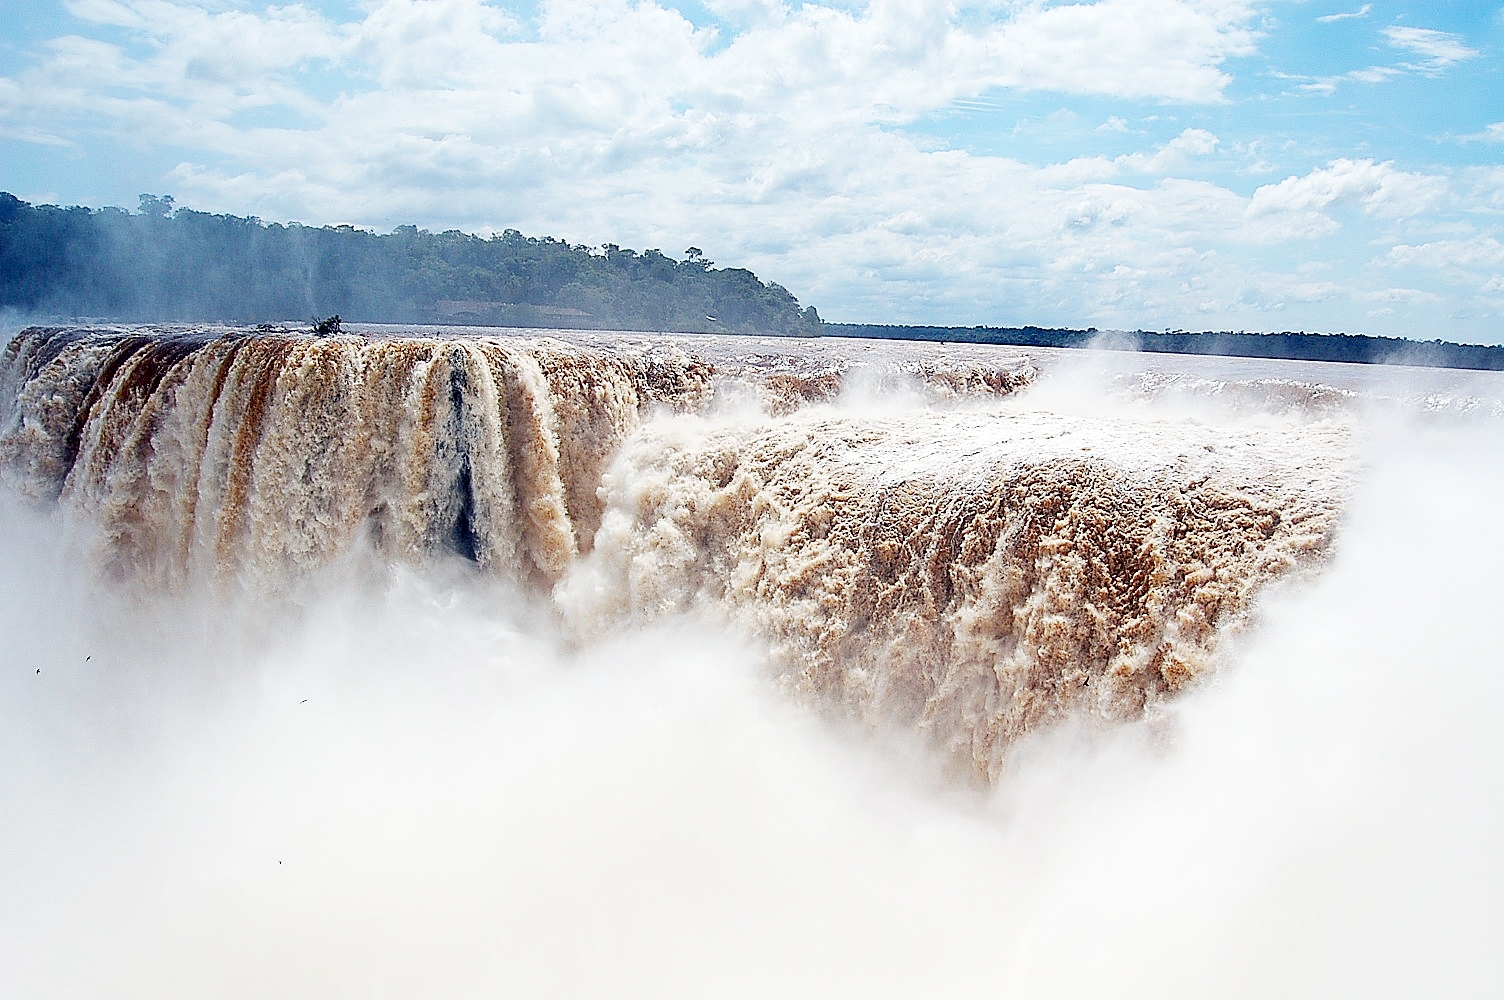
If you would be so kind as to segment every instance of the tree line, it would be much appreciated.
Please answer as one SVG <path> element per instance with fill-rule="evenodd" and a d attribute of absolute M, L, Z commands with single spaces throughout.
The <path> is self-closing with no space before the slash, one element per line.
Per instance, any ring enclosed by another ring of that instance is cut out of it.
<path fill-rule="evenodd" d="M 1400 338 L 1355 334 L 1322 334 L 1302 332 L 1254 333 L 1239 331 L 1137 331 L 1111 334 L 1107 339 L 1095 328 L 1077 329 L 1028 327 L 959 327 L 824 323 L 822 334 L 836 336 L 1062 348 L 1083 348 L 1093 344 L 1118 345 L 1148 352 L 1378 364 L 1391 364 L 1504 371 L 1504 346 L 1461 344 L 1437 340 L 1422 342 Z"/>
<path fill-rule="evenodd" d="M 718 268 L 694 246 L 679 261 L 655 249 L 639 252 L 609 244 L 597 249 L 508 230 L 489 239 L 453 230 L 437 233 L 405 225 L 386 235 L 348 226 L 309 227 L 175 208 L 171 196 L 142 195 L 137 209 L 37 206 L 0 192 L 0 306 L 32 314 L 135 321 L 301 322 L 337 314 L 347 321 L 720 332 L 816 336 L 822 324 L 814 307 L 803 308 L 789 291 L 742 268 Z"/>
<path fill-rule="evenodd" d="M 129 321 L 313 322 L 340 317 L 345 321 L 854 337 L 1066 348 L 1086 347 L 1100 338 L 1097 329 L 823 323 L 814 307 L 802 307 L 789 291 L 742 268 L 718 268 L 695 246 L 676 260 L 655 249 L 639 252 L 610 244 L 594 248 L 507 231 L 487 238 L 452 230 L 436 233 L 405 225 L 385 235 L 349 226 L 312 227 L 176 208 L 170 196 L 141 195 L 137 210 L 33 205 L 0 191 L 0 306 L 36 316 Z M 1115 334 L 1141 351 L 1504 370 L 1504 347 L 1347 334 L 1150 331 Z"/>

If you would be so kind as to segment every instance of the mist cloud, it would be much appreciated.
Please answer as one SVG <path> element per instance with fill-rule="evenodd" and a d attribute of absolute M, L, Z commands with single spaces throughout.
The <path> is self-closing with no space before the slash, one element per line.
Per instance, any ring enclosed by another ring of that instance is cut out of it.
<path fill-rule="evenodd" d="M 571 647 L 508 586 L 447 563 L 423 573 L 350 564 L 310 580 L 291 603 L 152 595 L 102 582 L 83 558 L 83 539 L 59 515 L 7 501 L 0 517 L 0 790 L 8 804 L 0 831 L 0 957 L 17 997 L 323 996 L 380 989 L 387 995 L 786 996 L 1195 996 L 1489 994 L 1503 985 L 1499 802 L 1504 752 L 1495 730 L 1504 697 L 1491 624 L 1504 546 L 1492 499 L 1504 481 L 1504 450 L 1488 415 L 1395 419 L 1411 404 L 1366 418 L 1363 474 L 1330 566 L 1269 595 L 1214 677 L 1141 726 L 1052 731 L 1022 746 L 992 791 L 951 787 L 931 756 L 897 736 L 828 722 L 773 688 L 762 647 L 745 635 L 691 616 Z M 1041 386 L 1043 411 L 1205 421 L 1231 428 L 1276 418 L 1188 397 L 1113 401 L 1123 355 L 1103 354 Z M 1426 379 L 1498 396 L 1497 376 L 1424 373 Z M 1411 390 L 1368 368 L 1353 376 L 1406 400 Z M 851 403 L 858 414 L 882 406 L 872 390 Z"/>

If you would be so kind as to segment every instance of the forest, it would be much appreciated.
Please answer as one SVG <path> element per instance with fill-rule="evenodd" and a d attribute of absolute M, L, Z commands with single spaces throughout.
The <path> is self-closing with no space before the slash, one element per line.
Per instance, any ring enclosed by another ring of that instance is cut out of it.
<path fill-rule="evenodd" d="M 350 226 L 312 227 L 175 208 L 171 196 L 142 195 L 137 210 L 36 205 L 0 192 L 0 306 L 26 315 L 131 321 L 305 322 L 338 314 L 344 321 L 771 334 L 787 336 L 816 336 L 822 327 L 816 309 L 802 306 L 789 291 L 742 268 L 718 268 L 693 246 L 678 261 L 655 249 L 638 252 L 610 244 L 595 249 L 509 230 L 488 238 L 452 230 L 436 234 L 408 225 L 383 235 Z"/>
<path fill-rule="evenodd" d="M 1032 327 L 959 327 L 824 323 L 821 331 L 824 336 L 835 336 L 1065 348 L 1081 348 L 1095 344 L 1149 352 L 1379 364 L 1390 364 L 1504 371 L 1504 347 L 1453 343 L 1440 340 L 1425 341 L 1357 334 L 1330 334 L 1299 332 L 1258 333 L 1239 331 L 1115 331 L 1106 337 L 1094 327 L 1086 330 Z"/>
<path fill-rule="evenodd" d="M 312 227 L 176 208 L 170 196 L 141 195 L 137 210 L 34 205 L 0 192 L 0 307 L 34 319 L 80 319 L 134 322 L 317 323 L 334 319 L 368 322 L 849 337 L 1072 348 L 1100 342 L 1098 329 L 828 323 L 778 283 L 765 283 L 748 269 L 717 267 L 693 246 L 678 260 L 654 249 L 638 252 L 609 243 L 597 249 L 508 230 L 491 237 L 402 226 L 385 235 L 349 226 Z M 1504 347 L 1352 334 L 1153 331 L 1114 332 L 1112 343 L 1152 352 L 1504 370 Z"/>

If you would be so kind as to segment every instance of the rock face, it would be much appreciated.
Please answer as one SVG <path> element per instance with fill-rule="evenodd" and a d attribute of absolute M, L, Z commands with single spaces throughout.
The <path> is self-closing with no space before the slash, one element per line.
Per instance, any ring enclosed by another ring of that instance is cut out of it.
<path fill-rule="evenodd" d="M 924 731 L 980 776 L 996 774 L 1008 745 L 1024 733 L 1070 714 L 1132 719 L 1212 667 L 1221 634 L 1244 618 L 1259 587 L 1298 567 L 1315 564 L 1330 544 L 1350 477 L 1350 434 L 1340 420 L 1287 418 L 1209 423 L 1137 413 L 1082 417 L 1029 405 L 1035 368 L 1017 355 L 948 357 L 937 351 L 864 358 L 856 348 L 746 340 L 390 332 L 315 338 L 284 331 L 27 329 L 13 339 L 0 363 L 0 466 L 14 489 L 62 505 L 94 527 L 101 570 L 139 586 L 272 589 L 364 547 L 386 560 L 423 563 L 455 553 L 547 600 L 578 639 L 687 611 L 735 623 L 767 643 L 789 688 L 871 722 L 896 720 Z M 901 388 L 904 405 L 883 405 Z"/>

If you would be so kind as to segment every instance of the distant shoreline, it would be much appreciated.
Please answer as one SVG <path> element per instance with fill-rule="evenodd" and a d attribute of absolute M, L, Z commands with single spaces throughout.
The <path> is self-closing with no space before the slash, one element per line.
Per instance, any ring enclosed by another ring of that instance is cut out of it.
<path fill-rule="evenodd" d="M 1327 362 L 1480 371 L 1504 371 L 1504 346 L 1476 345 L 1440 341 L 1422 342 L 1401 338 L 1346 334 L 1155 331 L 1108 331 L 1033 327 L 965 327 L 840 323 L 822 322 L 818 334 L 792 335 L 770 331 L 743 332 L 738 335 L 808 341 L 815 337 L 1038 348 L 1127 350 L 1171 355 Z M 725 331 L 597 327 L 564 323 L 493 323 L 417 324 L 422 326 L 480 329 L 550 331 L 602 334 L 614 333 L 684 337 L 727 336 Z M 225 325 L 225 320 L 179 320 L 153 322 L 104 316 L 87 317 L 36 314 L 10 317 L 11 332 L 33 326 L 164 326 Z M 309 328 L 307 324 L 288 320 L 260 326 L 280 332 Z M 351 326 L 374 325 L 359 321 Z M 250 326 L 231 322 L 228 326 Z"/>
<path fill-rule="evenodd" d="M 822 336 L 1060 348 L 1117 347 L 1154 353 L 1222 356 L 1484 370 L 1504 370 L 1504 346 L 1460 344 L 1438 340 L 1426 342 L 1382 336 L 1295 332 L 1259 333 L 1224 331 L 1108 331 L 1034 327 L 942 326 L 835 323 L 821 322 Z"/>

